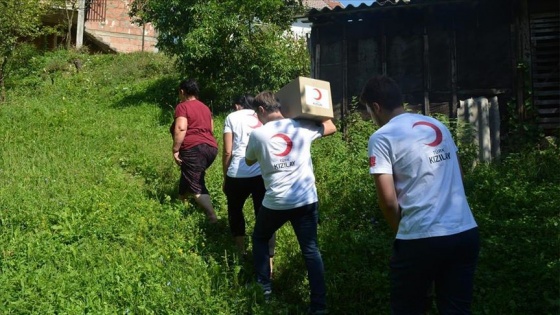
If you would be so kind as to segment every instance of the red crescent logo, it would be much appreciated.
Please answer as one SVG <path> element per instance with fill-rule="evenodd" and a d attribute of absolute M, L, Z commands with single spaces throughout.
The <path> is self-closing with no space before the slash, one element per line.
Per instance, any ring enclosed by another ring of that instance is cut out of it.
<path fill-rule="evenodd" d="M 318 95 L 317 96 L 315 99 L 316 100 L 320 100 L 322 98 L 322 94 L 320 90 L 316 88 L 312 89 L 317 92 Z"/>
<path fill-rule="evenodd" d="M 271 137 L 271 139 L 275 138 L 279 138 L 285 141 L 286 143 L 286 148 L 283 152 L 277 153 L 273 153 L 274 155 L 282 157 L 287 155 L 291 152 L 293 145 L 292 141 L 291 140 L 287 135 L 279 133 Z"/>
<path fill-rule="evenodd" d="M 256 116 L 256 114 L 252 114 L 247 116 L 254 118 L 253 119 L 249 119 L 249 121 L 256 120 L 256 123 L 254 124 L 249 123 L 249 127 L 253 129 L 257 128 L 261 126 L 262 126 L 262 124 Z"/>
<path fill-rule="evenodd" d="M 376 166 L 376 156 L 371 156 L 369 160 L 370 167 L 372 167 Z"/>
<path fill-rule="evenodd" d="M 434 147 L 438 145 L 442 142 L 443 138 L 442 132 L 441 131 L 438 127 L 431 123 L 423 121 L 420 121 L 413 124 L 413 128 L 418 125 L 422 125 L 427 126 L 431 128 L 435 131 L 436 137 L 434 141 L 430 143 L 426 143 L 426 145 Z"/>

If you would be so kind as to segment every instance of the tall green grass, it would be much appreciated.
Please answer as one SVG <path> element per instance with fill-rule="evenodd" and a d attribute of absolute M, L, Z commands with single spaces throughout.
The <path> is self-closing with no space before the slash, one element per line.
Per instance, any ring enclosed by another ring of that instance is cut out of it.
<path fill-rule="evenodd" d="M 304 264 L 291 228 L 287 225 L 279 231 L 274 284 L 274 301 L 264 304 L 254 283 L 251 261 L 237 256 L 229 233 L 219 156 L 208 172 L 207 182 L 221 222 L 215 227 L 207 226 L 204 214 L 191 204 L 184 205 L 176 199 L 178 172 L 171 156 L 169 131 L 179 78 L 171 61 L 161 55 L 145 54 L 115 55 L 81 55 L 62 50 L 44 55 L 30 54 L 12 74 L 7 103 L 0 105 L 0 296 L 0 314 L 301 314 L 307 309 L 308 289 Z M 482 165 L 467 175 L 466 187 L 484 239 L 475 291 L 474 314 L 556 314 L 559 306 L 558 210 L 560 206 L 560 161 L 558 149 L 533 150 L 509 157 L 500 165 Z M 389 314 L 388 262 L 393 238 L 376 205 L 373 183 L 368 173 L 366 153 L 367 139 L 374 129 L 373 125 L 351 116 L 346 123 L 350 126 L 347 140 L 340 134 L 317 141 L 312 148 L 320 200 L 320 244 L 325 263 L 329 307 L 332 314 Z M 215 137 L 220 141 L 225 113 L 216 113 Z M 84 65 L 78 73 L 69 61 L 78 57 Z M 248 201 L 249 232 L 254 221 Z"/>

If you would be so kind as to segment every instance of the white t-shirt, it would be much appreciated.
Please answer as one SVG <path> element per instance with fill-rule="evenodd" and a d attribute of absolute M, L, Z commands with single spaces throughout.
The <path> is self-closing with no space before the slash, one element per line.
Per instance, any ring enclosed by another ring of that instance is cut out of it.
<path fill-rule="evenodd" d="M 250 160 L 255 160 L 259 162 L 266 189 L 266 193 L 263 202 L 263 206 L 275 210 L 287 210 L 307 205 L 318 201 L 310 149 L 313 141 L 321 137 L 324 131 L 322 124 L 306 120 L 282 119 L 268 122 L 263 127 L 256 129 L 251 135 L 245 156 Z"/>
<path fill-rule="evenodd" d="M 405 113 L 392 118 L 388 123 L 376 131 L 369 139 L 368 152 L 370 159 L 370 174 L 393 174 L 398 201 L 402 214 L 396 239 L 415 239 L 456 234 L 473 228 L 477 226 L 467 201 L 465 194 L 457 156 L 457 148 L 448 129 L 440 122 L 433 118 L 419 114 Z"/>
<path fill-rule="evenodd" d="M 250 109 L 242 109 L 229 114 L 226 118 L 223 133 L 232 133 L 233 142 L 232 143 L 232 157 L 227 172 L 227 176 L 235 178 L 244 178 L 253 177 L 261 175 L 259 164 L 257 163 L 251 166 L 248 166 L 245 161 L 245 153 L 249 137 L 253 130 L 262 126 L 262 124 L 258 119 L 254 111 Z"/>

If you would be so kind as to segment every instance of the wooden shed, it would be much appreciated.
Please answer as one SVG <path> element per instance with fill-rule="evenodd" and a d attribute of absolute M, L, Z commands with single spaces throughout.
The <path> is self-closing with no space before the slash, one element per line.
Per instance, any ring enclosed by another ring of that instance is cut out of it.
<path fill-rule="evenodd" d="M 386 74 L 396 79 L 403 91 L 406 104 L 427 114 L 442 113 L 455 118 L 463 100 L 482 97 L 496 100 L 501 119 L 505 120 L 512 106 L 522 117 L 529 112 L 526 100 L 531 100 L 540 126 L 549 131 L 560 129 L 560 19 L 559 2 L 553 0 L 379 0 L 370 5 L 350 6 L 342 8 L 311 10 L 307 16 L 312 25 L 310 40 L 313 77 L 331 82 L 333 100 L 341 117 L 346 114 L 353 97 L 358 96 L 367 79 L 376 74 Z"/>

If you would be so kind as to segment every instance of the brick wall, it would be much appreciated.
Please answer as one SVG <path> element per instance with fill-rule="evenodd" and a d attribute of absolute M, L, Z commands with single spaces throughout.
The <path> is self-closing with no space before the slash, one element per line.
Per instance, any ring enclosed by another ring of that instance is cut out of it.
<path fill-rule="evenodd" d="M 157 34 L 154 28 L 151 24 L 147 24 L 144 28 L 133 23 L 128 14 L 129 10 L 129 6 L 132 0 L 106 0 L 106 12 L 104 21 L 86 21 L 85 26 L 85 31 L 111 47 L 113 49 L 118 52 L 125 52 L 146 51 L 157 52 L 157 48 L 155 48 Z M 145 41 L 142 48 L 142 40 Z"/>

